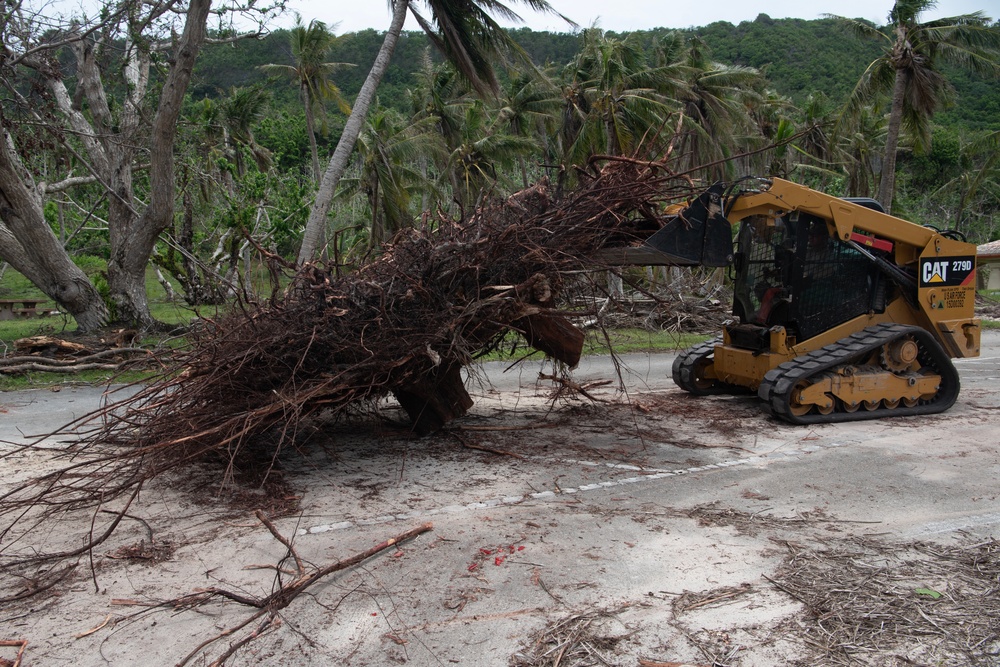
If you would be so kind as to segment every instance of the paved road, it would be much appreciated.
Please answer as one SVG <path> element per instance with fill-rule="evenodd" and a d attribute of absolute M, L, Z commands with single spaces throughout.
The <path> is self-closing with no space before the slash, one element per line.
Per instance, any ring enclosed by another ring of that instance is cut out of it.
<path fill-rule="evenodd" d="M 120 392 L 108 393 L 104 387 L 70 385 L 62 388 L 7 392 L 0 392 L 0 440 L 18 440 L 24 435 L 49 432 L 88 413 L 109 399 L 115 400 L 121 396 Z M 646 392 L 674 389 L 670 370 L 675 355 L 667 353 L 655 354 L 631 353 L 618 356 L 618 360 L 628 391 L 636 395 Z M 536 362 L 521 363 L 512 368 L 509 362 L 482 363 L 471 382 L 474 388 L 480 383 L 494 392 L 516 392 L 535 389 L 546 383 L 538 380 L 538 372 L 552 373 L 551 364 Z M 986 330 L 983 335 L 983 354 L 977 358 L 956 361 L 964 387 L 1000 393 L 1000 330 Z M 585 357 L 573 374 L 574 379 L 582 383 L 616 378 L 616 364 L 609 356 Z"/>
<path fill-rule="evenodd" d="M 766 417 L 755 397 L 688 398 L 669 382 L 671 355 L 626 355 L 628 395 L 597 389 L 611 403 L 551 402 L 554 388 L 529 364 L 504 374 L 505 364 L 485 365 L 486 382 L 473 382 L 474 410 L 445 434 L 411 441 L 389 423 L 342 423 L 329 426 L 330 443 L 285 463 L 285 478 L 301 501 L 301 512 L 276 522 L 308 564 L 322 565 L 349 556 L 426 521 L 435 529 L 387 556 L 344 574 L 284 612 L 286 627 L 265 635 L 232 664 L 465 665 L 508 667 L 516 653 L 529 654 L 543 630 L 600 611 L 590 632 L 627 666 L 638 660 L 707 664 L 707 654 L 733 665 L 810 664 L 810 645 L 796 635 L 813 621 L 798 603 L 770 583 L 792 554 L 813 558 L 860 535 L 889 545 L 873 565 L 920 539 L 951 545 L 962 539 L 986 539 L 999 533 L 1000 334 L 986 332 L 982 357 L 957 362 L 964 388 L 955 407 L 942 415 L 809 427 L 792 427 Z M 274 571 L 246 568 L 281 561 L 285 550 L 245 511 L 263 498 L 244 493 L 237 508 L 162 484 L 148 488 L 130 512 L 147 523 L 130 522 L 107 552 L 148 539 L 147 529 L 174 551 L 160 566 L 99 557 L 100 594 L 95 595 L 88 575 L 47 602 L 43 612 L 23 610 L 0 621 L 13 634 L 34 639 L 32 664 L 130 665 L 143 647 L 156 646 L 159 664 L 174 664 L 201 641 L 242 620 L 246 612 L 229 604 L 207 616 L 191 613 L 161 614 L 75 639 L 110 615 L 125 615 L 110 599 L 165 599 L 210 584 L 266 595 L 274 584 Z M 90 387 L 0 394 L 0 439 L 12 440 L 60 425 L 96 407 L 102 392 Z M 580 383 L 613 378 L 609 360 L 587 359 L 574 376 Z M 912 642 L 872 656 L 906 655 L 916 663 L 935 663 Z M 733 600 L 679 612 L 681 594 Z M 90 523 L 51 526 L 52 538 Z M 947 579 L 912 583 L 949 591 Z"/>

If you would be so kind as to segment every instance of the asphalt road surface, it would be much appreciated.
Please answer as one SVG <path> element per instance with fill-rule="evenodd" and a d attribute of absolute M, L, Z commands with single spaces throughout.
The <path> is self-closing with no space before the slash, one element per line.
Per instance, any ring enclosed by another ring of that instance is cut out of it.
<path fill-rule="evenodd" d="M 487 364 L 470 382 L 476 407 L 443 433 L 419 440 L 408 438 L 393 405 L 385 406 L 382 420 L 321 425 L 313 447 L 282 462 L 284 485 L 267 491 L 219 492 L 218 471 L 200 470 L 146 489 L 115 536 L 95 554 L 94 572 L 84 558 L 74 575 L 45 595 L 0 607 L 0 640 L 29 640 L 24 665 L 176 664 L 204 641 L 220 636 L 190 664 L 207 664 L 255 628 L 257 632 L 227 665 L 552 665 L 561 664 L 819 665 L 850 653 L 859 664 L 975 664 L 973 658 L 1000 649 L 995 612 L 974 613 L 960 634 L 934 614 L 960 598 L 971 586 L 950 577 L 957 564 L 912 572 L 921 559 L 954 547 L 975 553 L 991 545 L 1000 525 L 1000 335 L 987 330 L 981 357 L 957 362 L 963 385 L 957 404 L 947 414 L 808 427 L 785 425 L 766 416 L 754 397 L 691 398 L 674 388 L 669 378 L 672 355 L 625 355 L 625 388 L 603 383 L 617 376 L 609 359 L 587 359 L 572 376 L 596 401 L 558 396 L 558 388 L 537 374 L 552 368 Z M 293 509 L 274 524 L 290 540 L 307 570 L 330 565 L 422 524 L 433 523 L 433 530 L 326 579 L 285 607 L 273 622 L 229 633 L 254 611 L 232 601 L 192 609 L 144 607 L 213 586 L 263 597 L 295 577 L 287 551 L 251 514 L 256 507 Z M 917 590 L 939 592 L 944 602 L 914 611 L 932 622 L 909 635 L 900 630 L 864 635 L 855 628 L 850 649 L 834 640 L 845 610 L 818 620 L 806 593 L 793 590 L 789 572 L 805 563 L 828 566 L 814 581 L 831 599 L 848 587 L 833 565 L 867 567 L 873 573 L 850 584 L 858 598 L 851 606 L 868 619 L 885 612 L 865 609 L 865 604 L 901 598 L 891 609 L 910 609 Z M 24 435 L 47 432 L 97 407 L 102 396 L 98 388 L 69 388 L 0 394 L 0 441 L 21 442 Z M 90 512 L 46 523 L 42 535 L 0 547 L 33 549 L 32 538 L 52 546 L 71 540 L 95 516 Z M 43 451 L 7 457 L 3 482 L 8 485 L 52 469 Z M 969 650 L 948 642 L 979 627 L 994 633 Z M 870 596 L 857 581 L 878 582 Z"/>

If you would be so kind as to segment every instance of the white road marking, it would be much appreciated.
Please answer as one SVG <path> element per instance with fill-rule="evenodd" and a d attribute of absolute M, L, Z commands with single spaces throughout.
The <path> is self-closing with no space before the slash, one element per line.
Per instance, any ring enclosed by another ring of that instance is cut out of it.
<path fill-rule="evenodd" d="M 812 445 L 796 450 L 769 453 L 687 468 L 670 470 L 660 469 L 646 469 L 630 465 L 584 461 L 568 459 L 553 460 L 554 463 L 571 464 L 593 467 L 601 466 L 640 472 L 644 474 L 617 480 L 586 484 L 576 487 L 563 487 L 515 496 L 496 498 L 460 505 L 451 505 L 442 507 L 312 526 L 298 531 L 299 536 L 312 535 L 362 526 L 406 520 L 422 519 L 442 514 L 451 514 L 505 506 L 518 505 L 528 501 L 545 501 L 568 496 L 627 485 L 646 483 L 677 476 L 753 464 L 767 464 L 793 459 L 820 450 L 841 447 L 843 443 L 830 443 L 818 445 Z"/>

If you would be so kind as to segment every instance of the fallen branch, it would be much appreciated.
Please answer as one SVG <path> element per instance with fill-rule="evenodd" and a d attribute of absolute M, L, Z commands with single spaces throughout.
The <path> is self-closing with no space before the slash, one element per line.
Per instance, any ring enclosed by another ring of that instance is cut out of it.
<path fill-rule="evenodd" d="M 505 432 L 555 428 L 565 425 L 558 421 L 550 421 L 545 423 L 535 424 L 507 426 L 493 425 L 464 425 L 453 428 L 452 431 L 485 432 Z"/>
<path fill-rule="evenodd" d="M 201 606 L 216 598 L 227 599 L 259 610 L 240 623 L 201 643 L 178 663 L 176 667 L 182 667 L 212 644 L 245 628 L 259 619 L 265 618 L 254 631 L 231 646 L 210 665 L 221 665 L 238 650 L 261 635 L 265 631 L 273 626 L 280 610 L 284 609 L 301 593 L 326 576 L 358 564 L 391 547 L 433 529 L 432 523 L 426 523 L 387 540 L 361 553 L 307 573 L 292 545 L 259 510 L 257 516 L 273 536 L 286 547 L 299 568 L 299 577 L 264 598 L 252 597 L 215 587 L 162 603 L 156 606 L 186 609 Z"/>
<path fill-rule="evenodd" d="M 5 660 L 0 660 L 0 665 L 8 665 L 11 667 L 21 667 L 23 656 L 28 644 L 28 640 L 0 640 L 0 647 L 20 647 L 14 661 L 10 662 Z"/>
<path fill-rule="evenodd" d="M 552 381 L 559 384 L 564 388 L 584 396 L 594 402 L 609 402 L 604 399 L 596 397 L 589 393 L 591 389 L 612 384 L 612 380 L 597 381 L 585 384 L 579 384 L 567 377 L 551 374 L 539 373 L 539 379 Z"/>
<path fill-rule="evenodd" d="M 88 636 L 97 632 L 102 629 L 108 625 L 112 618 L 112 614 L 108 614 L 102 623 L 89 630 L 82 632 L 73 635 L 74 639 L 79 639 Z"/>
<path fill-rule="evenodd" d="M 0 373 L 7 374 L 30 372 L 73 373 L 77 373 L 89 370 L 114 370 L 119 368 L 121 364 L 105 364 L 95 363 L 58 366 L 35 363 L 25 363 L 17 365 L 0 367 Z"/>
<path fill-rule="evenodd" d="M 472 444 L 455 432 L 451 430 L 450 434 L 458 440 L 462 446 L 471 449 L 504 456 L 507 456 L 519 459 L 524 459 L 524 457 L 518 454 L 504 450 L 495 449 L 479 445 Z"/>
<path fill-rule="evenodd" d="M 8 367 L 25 363 L 36 363 L 41 365 L 58 367 L 63 366 L 71 366 L 91 362 L 109 357 L 131 355 L 151 356 L 151 350 L 143 348 L 110 348 L 105 350 L 84 356 L 65 359 L 54 358 L 37 355 L 26 355 L 14 357 L 0 358 L 0 367 Z"/>
<path fill-rule="evenodd" d="M 26 599 L 51 588 L 67 577 L 70 573 L 76 569 L 76 564 L 72 564 L 55 571 L 47 573 L 47 578 L 43 581 L 36 580 L 31 580 L 28 586 L 11 596 L 0 598 L 0 604 L 4 604 L 20 600 Z"/>

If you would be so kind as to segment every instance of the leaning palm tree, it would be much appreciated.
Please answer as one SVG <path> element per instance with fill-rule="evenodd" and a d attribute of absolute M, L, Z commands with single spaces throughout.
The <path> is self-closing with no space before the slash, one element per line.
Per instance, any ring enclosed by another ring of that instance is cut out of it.
<path fill-rule="evenodd" d="M 874 194 L 877 181 L 878 145 L 884 145 L 885 127 L 885 117 L 878 105 L 861 107 L 854 113 L 849 123 L 838 122 L 835 130 L 834 141 L 836 154 L 846 176 L 847 196 L 868 197 Z"/>
<path fill-rule="evenodd" d="M 321 128 L 325 128 L 325 101 L 335 101 L 346 116 L 352 110 L 330 77 L 337 71 L 354 65 L 348 63 L 326 62 L 326 57 L 337 39 L 323 21 L 313 20 L 307 25 L 303 25 L 301 16 L 296 14 L 296 22 L 290 33 L 290 42 L 294 64 L 269 64 L 261 66 L 261 70 L 269 73 L 286 75 L 297 83 L 304 108 L 314 176 L 318 181 L 321 176 L 316 135 L 316 120 L 320 120 Z"/>
<path fill-rule="evenodd" d="M 809 95 L 801 109 L 801 122 L 804 127 L 804 133 L 798 142 L 798 147 L 804 157 L 804 163 L 826 170 L 834 161 L 834 145 L 831 133 L 835 120 L 827 96 L 820 90 Z"/>
<path fill-rule="evenodd" d="M 746 173 L 752 174 L 759 173 L 786 178 L 794 166 L 794 149 L 790 146 L 792 139 L 797 132 L 797 128 L 794 117 L 795 107 L 790 99 L 773 90 L 765 90 L 756 102 L 748 106 L 747 111 L 754 125 L 753 130 L 746 138 L 747 147 L 754 152 L 743 158 Z"/>
<path fill-rule="evenodd" d="M 853 29 L 859 36 L 879 39 L 885 45 L 882 54 L 867 67 L 853 92 L 844 113 L 848 118 L 876 96 L 888 96 L 890 101 L 884 156 L 877 198 L 886 210 L 890 212 L 895 186 L 895 164 L 901 129 L 907 129 L 918 147 L 924 147 L 930 141 L 930 120 L 937 108 L 951 99 L 952 90 L 939 65 L 944 61 L 976 73 L 999 77 L 1000 32 L 991 26 L 989 18 L 977 12 L 922 23 L 918 21 L 920 14 L 936 5 L 935 0 L 897 0 L 888 16 L 889 22 L 886 26 L 876 27 L 864 22 L 832 16 Z"/>
<path fill-rule="evenodd" d="M 523 54 L 506 31 L 492 18 L 491 13 L 509 20 L 519 21 L 520 17 L 500 0 L 422 0 L 430 10 L 430 19 L 416 10 L 416 0 L 390 0 L 392 20 L 371 70 L 359 93 L 336 148 L 322 179 L 309 216 L 298 258 L 300 264 L 313 258 L 324 235 L 327 217 L 336 188 L 344 173 L 378 86 L 388 66 L 408 11 L 412 12 L 418 23 L 432 41 L 479 92 L 496 91 L 498 87 L 493 67 L 497 55 L 507 52 Z M 516 0 L 535 10 L 556 13 L 546 0 Z"/>
<path fill-rule="evenodd" d="M 271 152 L 257 142 L 253 132 L 253 126 L 262 119 L 270 102 L 270 93 L 258 85 L 253 86 L 233 88 L 223 103 L 222 113 L 228 141 L 231 145 L 238 176 L 243 177 L 247 171 L 242 149 L 248 150 L 262 173 L 266 172 L 272 162 Z"/>

